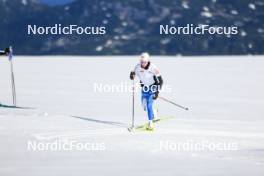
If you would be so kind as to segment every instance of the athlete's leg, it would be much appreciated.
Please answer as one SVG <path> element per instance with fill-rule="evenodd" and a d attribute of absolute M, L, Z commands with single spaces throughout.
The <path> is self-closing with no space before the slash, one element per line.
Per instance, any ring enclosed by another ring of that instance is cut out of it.
<path fill-rule="evenodd" d="M 153 106 L 153 96 L 152 92 L 149 92 L 148 96 L 147 97 L 147 107 L 148 119 L 152 121 L 154 117 Z"/>
<path fill-rule="evenodd" d="M 156 100 L 153 100 L 153 112 L 154 116 L 153 120 L 157 120 L 158 118 L 158 106 Z"/>
<path fill-rule="evenodd" d="M 145 111 L 147 111 L 147 100 L 146 93 L 142 92 L 141 97 L 141 103 L 144 110 Z"/>

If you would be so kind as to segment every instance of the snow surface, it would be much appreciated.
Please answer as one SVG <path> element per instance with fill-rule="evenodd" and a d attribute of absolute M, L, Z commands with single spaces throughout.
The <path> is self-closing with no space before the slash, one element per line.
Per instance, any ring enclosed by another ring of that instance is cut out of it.
<path fill-rule="evenodd" d="M 241 176 L 254 175 L 264 176 L 264 107 L 264 56 L 208 57 L 154 57 L 153 62 L 160 67 L 165 83 L 172 87 L 172 92 L 164 92 L 160 94 L 191 109 L 187 112 L 160 100 L 157 102 L 160 116 L 173 118 L 156 124 L 155 132 L 127 132 L 131 122 L 131 93 L 94 93 L 93 88 L 94 82 L 111 84 L 130 83 L 128 79 L 129 72 L 137 61 L 138 57 L 78 57 L 72 56 L 42 57 L 24 56 L 22 57 L 15 57 L 14 64 L 17 93 L 17 100 L 19 108 L 12 107 L 9 63 L 5 57 L 0 59 L 0 122 L 0 175 L 6 176 L 73 175 L 169 175 L 237 175 Z M 83 143 L 105 143 L 105 151 L 28 151 L 28 141 L 47 142 L 55 140 L 73 140 Z M 160 144 L 167 141 L 174 143 L 193 141 L 198 143 L 202 141 L 233 143 L 237 144 L 237 149 L 229 151 L 211 150 L 189 150 L 181 151 L 160 149 Z M 140 106 L 139 92 L 136 96 L 136 124 L 141 124 L 146 121 L 146 117 Z"/>

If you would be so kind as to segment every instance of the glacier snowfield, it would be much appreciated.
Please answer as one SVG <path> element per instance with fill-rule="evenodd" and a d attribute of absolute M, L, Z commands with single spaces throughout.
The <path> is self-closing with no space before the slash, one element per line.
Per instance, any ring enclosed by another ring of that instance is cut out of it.
<path fill-rule="evenodd" d="M 156 101 L 159 117 L 173 117 L 155 124 L 155 132 L 128 132 L 131 121 L 132 94 L 123 87 L 132 86 L 129 77 L 129 72 L 139 60 L 137 56 L 100 57 L 72 56 L 15 56 L 14 67 L 17 95 L 17 107 L 12 107 L 12 98 L 9 61 L 4 57 L 0 58 L 0 175 L 6 176 L 87 175 L 169 175 L 216 175 L 245 176 L 249 175 L 260 176 L 264 175 L 264 60 L 264 56 L 167 57 L 158 56 L 152 57 L 152 61 L 160 68 L 164 80 L 169 89 L 161 95 L 182 105 L 189 107 L 191 111 L 184 111 L 161 100 Z M 140 104 L 140 92 L 136 92 L 136 126 L 145 123 L 147 118 Z M 91 150 L 60 150 L 54 143 L 66 144 L 72 141 L 77 144 L 88 144 Z M 29 149 L 29 143 L 39 144 L 40 149 L 34 151 Z M 97 91 L 96 86 L 105 86 L 105 92 Z M 55 145 L 49 148 L 44 151 L 43 146 L 50 143 Z M 231 145 L 231 151 L 218 145 Z M 211 148 L 198 148 L 204 144 L 210 144 Z M 110 86 L 118 86 L 113 92 L 109 91 Z"/>

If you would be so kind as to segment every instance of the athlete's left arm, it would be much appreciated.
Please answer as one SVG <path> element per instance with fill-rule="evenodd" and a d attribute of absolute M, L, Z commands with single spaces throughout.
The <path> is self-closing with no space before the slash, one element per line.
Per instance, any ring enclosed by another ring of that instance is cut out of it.
<path fill-rule="evenodd" d="M 157 83 L 159 87 L 159 91 L 162 87 L 163 83 L 163 79 L 161 75 L 160 71 L 156 66 L 153 70 L 156 78 L 157 78 Z"/>
<path fill-rule="evenodd" d="M 155 74 L 154 78 L 155 76 L 154 80 L 155 78 L 155 83 L 157 86 L 157 90 L 154 95 L 153 99 L 155 100 L 157 99 L 159 95 L 159 91 L 161 90 L 163 84 L 163 80 L 159 69 L 156 67 L 154 67 L 153 70 L 154 76 Z"/>

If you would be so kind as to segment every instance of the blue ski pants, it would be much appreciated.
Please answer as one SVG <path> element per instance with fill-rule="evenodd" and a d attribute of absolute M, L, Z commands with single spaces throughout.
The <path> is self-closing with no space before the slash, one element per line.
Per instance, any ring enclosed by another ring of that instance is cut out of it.
<path fill-rule="evenodd" d="M 150 91 L 144 91 L 142 90 L 141 100 L 144 111 L 147 111 L 148 117 L 149 120 L 153 120 L 154 116 L 153 107 L 154 99 L 153 101 L 154 92 Z"/>

